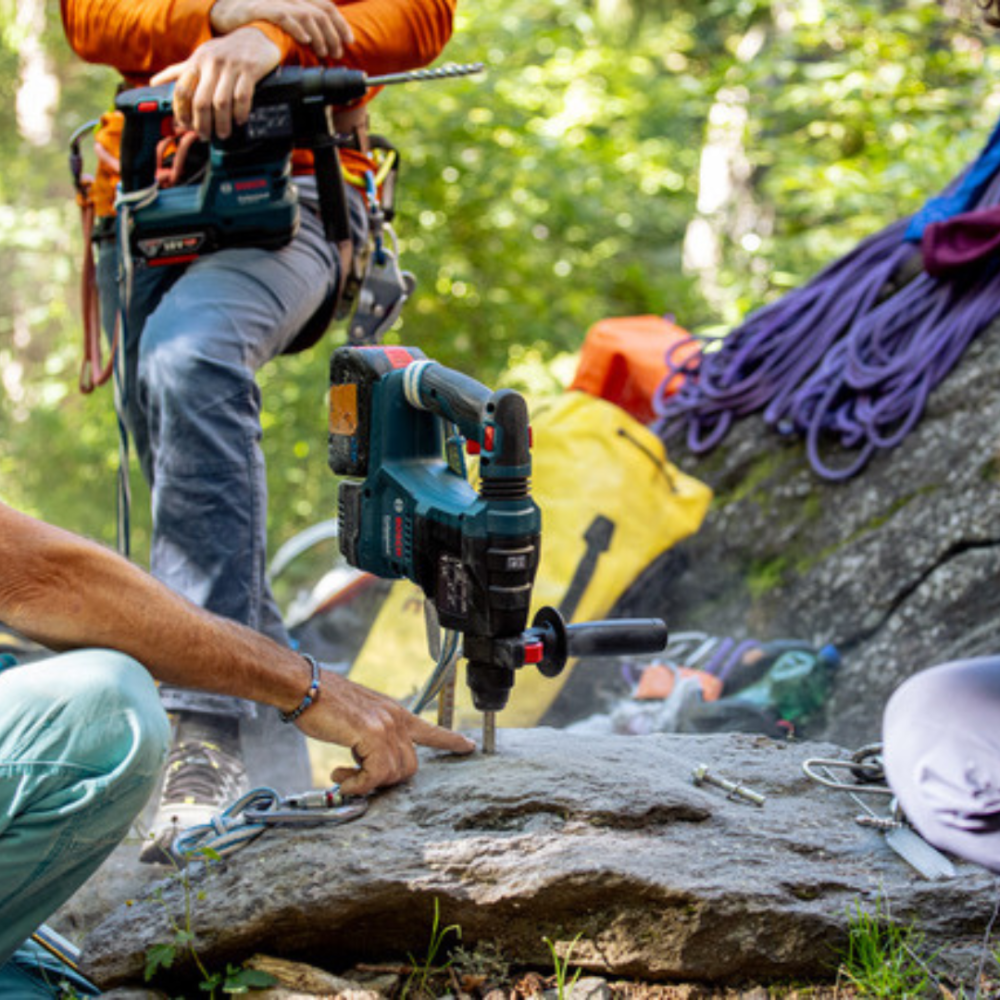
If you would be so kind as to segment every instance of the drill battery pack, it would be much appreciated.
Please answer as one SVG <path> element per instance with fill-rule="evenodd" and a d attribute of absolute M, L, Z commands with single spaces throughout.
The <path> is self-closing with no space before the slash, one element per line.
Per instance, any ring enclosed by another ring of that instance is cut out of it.
<path fill-rule="evenodd" d="M 133 213 L 131 220 L 130 242 L 135 258 L 149 266 L 186 263 L 202 255 L 226 248 L 256 247 L 276 250 L 291 241 L 299 227 L 299 203 L 287 160 L 249 168 L 242 171 L 231 168 L 224 175 L 209 171 L 201 183 L 160 189 L 152 201 Z"/>

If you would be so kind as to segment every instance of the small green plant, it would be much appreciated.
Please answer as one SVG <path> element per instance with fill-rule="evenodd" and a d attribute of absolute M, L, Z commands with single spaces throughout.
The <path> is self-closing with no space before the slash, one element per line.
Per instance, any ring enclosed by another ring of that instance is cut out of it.
<path fill-rule="evenodd" d="M 440 927 L 440 911 L 439 900 L 434 898 L 434 913 L 429 944 L 425 958 L 421 963 L 411 953 L 409 957 L 412 970 L 403 987 L 400 1000 L 406 1000 L 416 980 L 416 994 L 421 997 L 426 993 L 428 982 L 432 976 L 448 969 L 451 964 L 451 959 L 440 965 L 435 964 L 439 952 L 447 936 L 453 932 L 461 940 L 461 929 L 459 925 L 453 924 L 443 928 Z"/>
<path fill-rule="evenodd" d="M 574 948 L 582 935 L 582 931 L 574 937 L 566 951 L 565 957 L 560 957 L 556 945 L 547 937 L 542 938 L 547 946 L 553 959 L 555 982 L 558 1000 L 564 1000 L 566 991 L 571 989 L 580 977 L 582 970 L 579 966 L 567 984 L 566 979 L 571 958 Z"/>
<path fill-rule="evenodd" d="M 216 989 L 220 989 L 225 994 L 233 995 L 246 993 L 253 989 L 261 989 L 273 986 L 278 982 L 274 976 L 261 970 L 252 969 L 227 964 L 226 971 L 214 973 L 200 983 L 198 988 L 214 997 Z"/>
<path fill-rule="evenodd" d="M 201 977 L 199 989 L 209 995 L 209 1000 L 215 1000 L 217 991 L 227 994 L 240 994 L 275 985 L 277 980 L 268 973 L 229 964 L 224 972 L 210 972 L 197 950 L 192 918 L 194 899 L 204 899 L 204 890 L 193 890 L 187 868 L 176 867 L 173 877 L 182 886 L 184 902 L 183 914 L 180 920 L 174 917 L 164 900 L 162 889 L 155 889 L 153 896 L 163 907 L 174 935 L 169 941 L 153 943 L 146 951 L 144 973 L 145 980 L 149 982 L 162 970 L 172 968 L 177 957 L 186 954 L 193 961 Z M 205 847 L 198 852 L 208 865 L 221 860 L 221 856 L 213 849 Z"/>
<path fill-rule="evenodd" d="M 858 901 L 854 914 L 849 919 L 847 952 L 842 958 L 841 972 L 861 996 L 901 998 L 915 998 L 926 996 L 934 979 L 922 954 L 923 936 L 913 925 L 901 925 L 892 920 L 888 912 L 878 905 L 874 912 L 867 911 Z"/>

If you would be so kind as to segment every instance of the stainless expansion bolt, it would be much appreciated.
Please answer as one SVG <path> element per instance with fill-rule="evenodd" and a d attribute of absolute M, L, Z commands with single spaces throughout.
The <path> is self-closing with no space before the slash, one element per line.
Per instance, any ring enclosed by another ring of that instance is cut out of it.
<path fill-rule="evenodd" d="M 765 801 L 765 796 L 746 787 L 740 782 L 735 782 L 716 776 L 710 772 L 707 765 L 701 764 L 696 767 L 692 773 L 693 782 L 697 786 L 708 784 L 724 790 L 728 793 L 728 797 L 738 797 L 761 807 Z"/>

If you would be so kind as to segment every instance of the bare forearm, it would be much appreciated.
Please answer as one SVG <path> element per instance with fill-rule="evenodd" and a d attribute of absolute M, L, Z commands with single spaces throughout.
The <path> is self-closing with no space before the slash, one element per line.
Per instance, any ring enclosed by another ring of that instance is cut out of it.
<path fill-rule="evenodd" d="M 232 694 L 290 709 L 297 704 L 308 684 L 309 669 L 297 654 L 238 624 L 210 614 L 181 597 L 106 548 L 7 510 L 0 524 L 5 536 L 0 540 L 0 620 L 53 649 L 96 647 L 119 649 L 142 662 L 155 678 L 181 686 Z"/>
<path fill-rule="evenodd" d="M 351 40 L 340 56 L 323 58 L 312 45 L 306 44 L 285 31 L 283 37 L 268 35 L 282 50 L 282 62 L 310 66 L 321 62 L 337 64 L 363 70 L 372 75 L 414 69 L 428 65 L 440 54 L 452 33 L 456 0 L 356 0 L 337 5 L 337 10 L 350 29 Z M 268 19 L 268 14 L 260 13 L 259 18 Z"/>
<path fill-rule="evenodd" d="M 245 627 L 203 611 L 106 548 L 27 517 L 0 503 L 0 620 L 56 650 L 91 646 L 117 649 L 142 662 L 154 677 L 182 686 L 238 696 L 269 704 L 287 713 L 300 704 L 313 673 L 302 657 Z M 332 775 L 348 794 L 359 794 L 406 779 L 417 770 L 414 743 L 467 754 L 474 745 L 460 734 L 442 730 L 407 712 L 393 700 L 328 671 L 322 673 L 320 695 L 297 722 L 306 735 L 350 747 L 359 765 L 357 769 L 341 768 Z"/>

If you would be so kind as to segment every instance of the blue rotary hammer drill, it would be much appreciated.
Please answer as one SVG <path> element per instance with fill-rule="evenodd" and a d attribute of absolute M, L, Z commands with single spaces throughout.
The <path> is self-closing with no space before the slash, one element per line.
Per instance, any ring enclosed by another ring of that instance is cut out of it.
<path fill-rule="evenodd" d="M 483 715 L 483 750 L 495 750 L 495 715 L 506 706 L 518 669 L 532 663 L 546 676 L 557 677 L 570 656 L 603 656 L 661 651 L 666 645 L 667 628 L 660 619 L 618 620 L 567 625 L 555 608 L 541 608 L 528 628 L 532 589 L 539 560 L 542 515 L 530 492 L 531 434 L 524 397 L 511 390 L 492 391 L 472 378 L 429 360 L 414 347 L 343 347 L 332 354 L 330 380 L 329 463 L 333 472 L 346 478 L 340 483 L 338 510 L 340 547 L 349 564 L 387 579 L 406 578 L 417 584 L 436 611 L 441 626 L 460 634 L 473 704 Z M 464 463 L 465 449 L 479 456 L 479 489 L 469 484 Z"/>
<path fill-rule="evenodd" d="M 479 72 L 481 65 L 473 64 L 370 77 L 361 71 L 344 68 L 279 67 L 257 84 L 249 120 L 224 140 L 213 136 L 193 177 L 175 186 L 157 185 L 157 166 L 165 143 L 173 143 L 173 84 L 124 90 L 116 99 L 116 108 L 125 115 L 121 153 L 122 203 L 129 207 L 129 243 L 134 259 L 150 266 L 183 263 L 218 249 L 249 246 L 277 248 L 291 240 L 298 227 L 299 209 L 295 186 L 291 182 L 291 161 L 294 148 L 312 150 L 321 216 L 327 239 L 338 243 L 349 239 L 349 220 L 337 149 L 342 139 L 335 134 L 330 111 L 361 99 L 373 87 L 412 81 L 433 80 Z"/>

